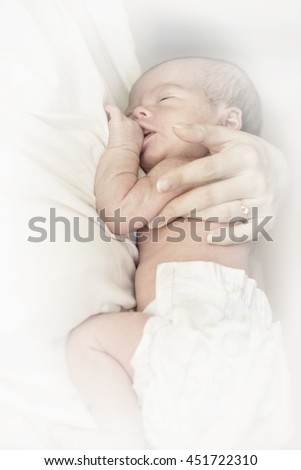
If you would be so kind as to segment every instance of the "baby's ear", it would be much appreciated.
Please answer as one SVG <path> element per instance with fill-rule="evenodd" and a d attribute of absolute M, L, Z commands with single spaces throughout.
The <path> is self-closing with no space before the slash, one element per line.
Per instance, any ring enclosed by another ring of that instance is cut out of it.
<path fill-rule="evenodd" d="M 242 113 L 240 109 L 236 107 L 231 107 L 224 109 L 218 123 L 219 124 L 232 129 L 240 130 L 242 126 Z"/>

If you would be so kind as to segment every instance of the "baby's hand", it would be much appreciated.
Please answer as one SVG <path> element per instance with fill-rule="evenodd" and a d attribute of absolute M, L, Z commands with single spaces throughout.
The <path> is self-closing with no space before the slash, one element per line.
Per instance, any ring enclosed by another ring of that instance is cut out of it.
<path fill-rule="evenodd" d="M 120 111 L 118 107 L 110 105 L 106 105 L 105 109 L 109 117 L 109 137 L 108 148 L 121 149 L 134 152 L 139 158 L 141 152 L 143 141 L 143 132 L 139 125 L 134 121 L 126 116 Z"/>

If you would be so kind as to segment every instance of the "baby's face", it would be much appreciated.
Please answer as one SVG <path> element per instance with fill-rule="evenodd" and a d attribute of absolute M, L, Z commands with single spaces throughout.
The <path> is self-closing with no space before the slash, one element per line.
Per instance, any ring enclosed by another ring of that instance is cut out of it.
<path fill-rule="evenodd" d="M 144 131 L 145 136 L 141 156 L 141 165 L 144 170 L 148 171 L 159 162 L 166 158 L 183 157 L 189 161 L 204 156 L 209 153 L 206 148 L 200 144 L 193 144 L 184 142 L 177 138 L 172 129 L 173 125 L 179 123 L 205 123 L 216 124 L 218 120 L 216 110 L 210 103 L 205 94 L 198 85 L 196 65 L 188 60 L 175 60 L 160 65 L 143 75 L 135 84 L 130 94 L 129 103 L 126 115 L 135 120 Z"/>

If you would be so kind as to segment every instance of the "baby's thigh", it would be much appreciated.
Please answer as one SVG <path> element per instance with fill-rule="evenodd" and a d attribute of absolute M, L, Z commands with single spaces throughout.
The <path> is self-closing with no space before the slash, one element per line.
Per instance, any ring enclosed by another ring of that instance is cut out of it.
<path fill-rule="evenodd" d="M 71 331 L 68 340 L 68 356 L 69 362 L 80 360 L 89 360 L 90 355 L 106 354 L 117 360 L 132 378 L 133 372 L 130 362 L 133 355 L 141 339 L 146 321 L 151 317 L 147 314 L 138 312 L 119 312 L 117 313 L 104 313 L 95 315 L 90 317 Z"/>

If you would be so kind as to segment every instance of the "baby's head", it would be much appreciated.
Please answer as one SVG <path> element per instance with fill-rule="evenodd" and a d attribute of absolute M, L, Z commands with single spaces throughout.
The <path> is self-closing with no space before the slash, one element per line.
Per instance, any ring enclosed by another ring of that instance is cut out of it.
<path fill-rule="evenodd" d="M 129 104 L 126 114 L 133 119 L 137 121 L 144 131 L 145 135 L 141 156 L 141 166 L 147 171 L 165 158 L 184 157 L 187 161 L 202 157 L 208 154 L 208 150 L 200 144 L 194 144 L 186 143 L 177 138 L 172 129 L 173 125 L 177 123 L 194 123 L 215 124 L 256 134 L 260 132 L 261 120 L 260 103 L 258 95 L 251 81 L 241 69 L 232 64 L 218 60 L 203 58 L 181 58 L 164 62 L 152 68 L 143 74 L 135 83 L 130 93 Z"/>

